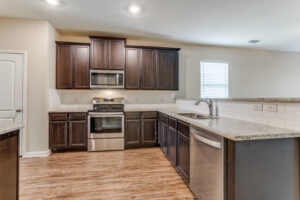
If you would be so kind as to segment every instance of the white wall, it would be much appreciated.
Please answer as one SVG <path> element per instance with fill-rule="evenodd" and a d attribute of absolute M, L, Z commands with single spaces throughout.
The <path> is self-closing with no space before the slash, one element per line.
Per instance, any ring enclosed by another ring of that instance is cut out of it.
<path fill-rule="evenodd" d="M 27 62 L 27 122 L 26 126 L 27 132 L 27 143 L 26 148 L 28 152 L 40 151 L 44 151 L 48 149 L 48 119 L 47 115 L 48 109 L 47 101 L 48 96 L 47 75 L 47 68 L 49 64 L 53 65 L 54 59 L 47 56 L 50 50 L 49 43 L 52 43 L 54 31 L 53 27 L 47 21 L 30 20 L 14 19 L 0 18 L 0 48 L 7 50 L 26 50 L 28 55 Z"/>
<path fill-rule="evenodd" d="M 218 101 L 217 105 L 219 113 L 219 116 L 223 117 L 227 117 L 236 119 L 249 121 L 284 128 L 296 130 L 300 131 L 300 104 L 292 103 L 263 103 L 249 102 L 227 101 Z M 199 104 L 198 106 L 194 105 L 195 100 L 179 99 L 175 102 L 177 106 L 185 109 L 193 111 L 191 112 L 209 113 L 207 104 L 203 103 Z M 264 106 L 269 105 L 277 105 L 278 110 L 275 112 L 266 111 L 265 106 L 262 111 L 257 111 L 253 109 L 256 104 L 263 104 Z M 216 105 L 216 103 L 213 104 Z"/>
<path fill-rule="evenodd" d="M 300 86 L 299 82 L 300 72 L 300 53 L 279 52 L 237 48 L 218 47 L 210 46 L 202 46 L 184 45 L 180 53 L 185 60 L 186 70 L 185 74 L 186 78 L 186 97 L 192 98 L 195 97 L 200 97 L 200 61 L 203 60 L 222 61 L 229 62 L 229 93 L 230 97 L 300 97 Z"/>

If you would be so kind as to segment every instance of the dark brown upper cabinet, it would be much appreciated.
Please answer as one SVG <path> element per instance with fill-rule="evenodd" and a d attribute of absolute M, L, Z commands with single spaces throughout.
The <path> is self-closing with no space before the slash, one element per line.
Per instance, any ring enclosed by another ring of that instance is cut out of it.
<path fill-rule="evenodd" d="M 91 40 L 91 55 L 90 59 L 91 63 L 91 68 L 93 69 L 108 70 L 120 70 L 124 69 L 125 65 L 125 45 L 126 39 L 124 38 L 102 37 L 94 36 L 90 36 Z"/>
<path fill-rule="evenodd" d="M 57 56 L 56 61 L 56 89 L 89 89 L 89 83 L 90 79 L 89 72 L 89 44 L 84 43 L 62 42 L 56 42 L 57 46 L 57 53 L 56 51 Z"/>
<path fill-rule="evenodd" d="M 155 50 L 151 49 L 141 49 L 140 52 L 140 68 L 139 72 L 140 78 L 140 89 L 155 89 Z"/>
<path fill-rule="evenodd" d="M 178 51 L 170 50 L 157 50 L 156 53 L 156 87 L 157 89 L 170 90 L 178 90 L 179 72 Z"/>
<path fill-rule="evenodd" d="M 156 90 L 178 90 L 178 86 L 179 76 L 178 72 L 179 68 L 178 61 L 178 51 L 181 49 L 175 48 L 152 47 L 134 46 L 127 46 L 126 51 L 125 79 L 126 81 L 125 88 L 128 89 Z"/>
<path fill-rule="evenodd" d="M 138 48 L 126 48 L 126 59 L 125 78 L 125 88 L 130 89 L 139 89 L 139 54 L 140 52 Z"/>

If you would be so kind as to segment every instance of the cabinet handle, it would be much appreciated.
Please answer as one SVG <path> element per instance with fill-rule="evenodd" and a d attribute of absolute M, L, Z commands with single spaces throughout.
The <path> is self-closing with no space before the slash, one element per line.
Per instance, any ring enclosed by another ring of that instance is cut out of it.
<path fill-rule="evenodd" d="M 222 148 L 222 144 L 219 142 L 214 141 L 198 135 L 192 132 L 193 137 L 199 141 L 208 145 L 214 147 L 218 149 L 221 149 Z"/>

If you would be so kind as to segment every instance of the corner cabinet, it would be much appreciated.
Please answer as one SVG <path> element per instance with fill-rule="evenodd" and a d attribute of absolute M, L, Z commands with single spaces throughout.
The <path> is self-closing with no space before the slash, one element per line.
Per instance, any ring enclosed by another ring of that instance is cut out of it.
<path fill-rule="evenodd" d="M 108 70 L 123 70 L 125 66 L 125 44 L 126 40 L 125 38 L 103 37 L 94 36 L 90 36 L 91 42 L 91 58 L 90 56 L 91 64 L 91 69 Z"/>
<path fill-rule="evenodd" d="M 176 48 L 149 47 L 131 46 L 126 46 L 125 84 L 126 89 L 156 90 L 178 90 L 179 74 L 179 53 L 178 53 L 180 49 Z"/>
<path fill-rule="evenodd" d="M 125 113 L 125 148 L 131 148 L 148 147 L 152 147 L 157 145 L 157 112 L 153 112 L 149 111 L 151 112 L 129 112 Z"/>
<path fill-rule="evenodd" d="M 54 151 L 58 150 L 67 149 L 81 149 L 86 150 L 87 146 L 87 120 L 86 113 L 49 113 L 49 148 Z"/>
<path fill-rule="evenodd" d="M 62 42 L 56 42 L 57 46 L 56 55 L 56 89 L 89 89 L 90 85 L 89 58 L 89 44 L 84 43 Z"/>

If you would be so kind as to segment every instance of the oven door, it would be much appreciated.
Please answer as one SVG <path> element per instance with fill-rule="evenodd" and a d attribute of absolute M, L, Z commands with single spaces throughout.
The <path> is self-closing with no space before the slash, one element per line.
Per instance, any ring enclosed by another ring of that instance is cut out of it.
<path fill-rule="evenodd" d="M 124 117 L 123 113 L 89 113 L 88 120 L 88 137 L 89 139 L 96 138 L 94 139 L 109 138 L 123 138 L 124 136 Z"/>
<path fill-rule="evenodd" d="M 91 70 L 90 73 L 90 87 L 93 88 L 124 88 L 124 71 L 120 70 L 114 70 L 116 71 L 108 70 Z"/>

